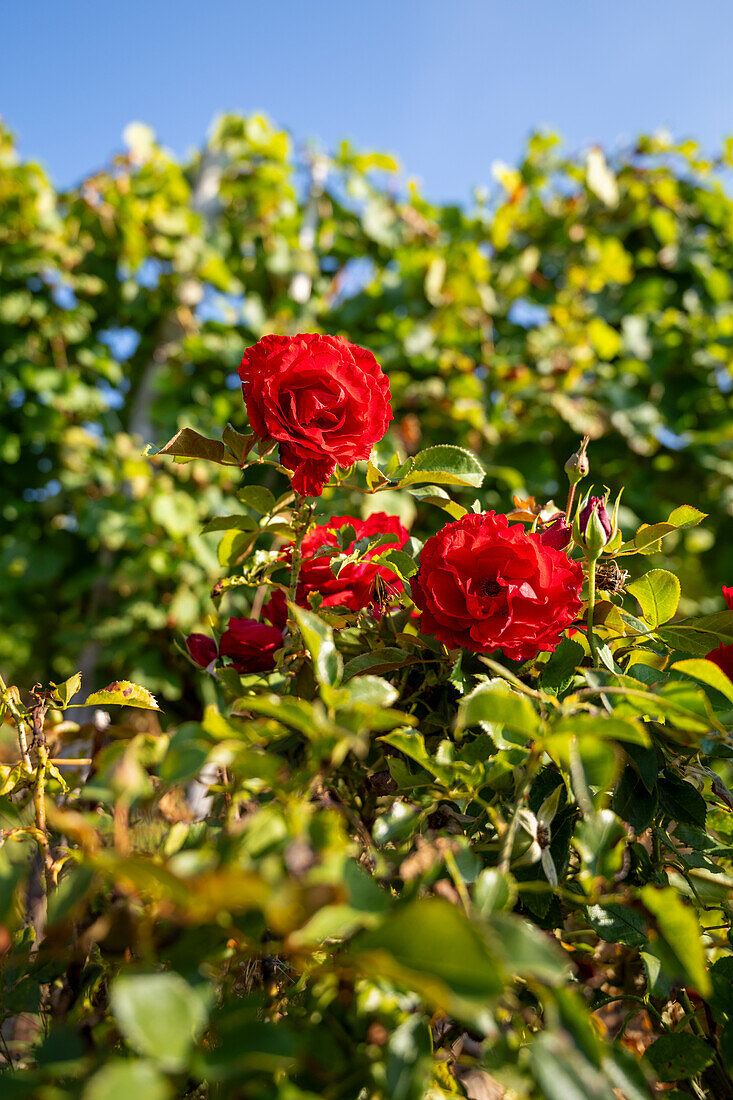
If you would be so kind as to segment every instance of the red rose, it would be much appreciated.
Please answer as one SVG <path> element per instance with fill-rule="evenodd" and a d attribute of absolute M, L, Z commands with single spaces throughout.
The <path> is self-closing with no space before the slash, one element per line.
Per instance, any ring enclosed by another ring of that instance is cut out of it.
<path fill-rule="evenodd" d="M 725 674 L 733 681 L 733 645 L 723 645 L 707 653 L 706 658 L 718 665 Z M 722 591 L 728 609 L 733 609 L 733 587 L 722 586 Z"/>
<path fill-rule="evenodd" d="M 240 673 L 266 671 L 274 667 L 274 652 L 283 646 L 282 630 L 270 625 L 247 618 L 230 618 L 226 630 L 220 640 L 218 651 L 214 639 L 202 634 L 191 634 L 186 639 L 186 646 L 191 657 L 200 666 L 206 668 L 220 656 L 230 658 L 235 669 Z"/>
<path fill-rule="evenodd" d="M 283 647 L 283 638 L 282 631 L 273 626 L 244 617 L 238 618 L 230 618 L 226 630 L 220 639 L 219 648 L 219 655 L 230 657 L 235 668 L 240 674 L 266 671 L 274 668 L 274 652 Z"/>
<path fill-rule="evenodd" d="M 184 640 L 190 656 L 200 666 L 206 668 L 217 658 L 217 648 L 213 639 L 206 635 L 195 633 L 190 635 Z"/>
<path fill-rule="evenodd" d="M 538 538 L 543 545 L 551 547 L 558 550 L 565 550 L 571 542 L 571 530 L 567 523 L 565 515 L 561 515 L 552 520 L 541 530 L 537 532 Z"/>
<path fill-rule="evenodd" d="M 376 512 L 365 520 L 347 516 L 335 517 L 313 528 L 303 540 L 302 551 L 303 555 L 295 601 L 301 606 L 310 607 L 309 595 L 316 592 L 323 596 L 321 607 L 341 607 L 355 612 L 369 606 L 376 615 L 402 591 L 402 583 L 392 571 L 383 565 L 372 564 L 370 560 L 345 565 L 336 577 L 331 570 L 330 562 L 334 555 L 343 553 L 338 544 L 336 532 L 347 525 L 354 529 L 354 535 L 345 552 L 350 553 L 359 539 L 385 535 L 391 536 L 389 541 L 371 549 L 367 555 L 368 560 L 386 550 L 403 547 L 410 536 L 397 517 Z M 283 624 L 287 616 L 285 594 L 278 588 L 263 608 L 263 616 L 276 625 Z M 290 558 L 290 551 L 286 550 L 284 557 Z"/>
<path fill-rule="evenodd" d="M 318 496 L 337 465 L 344 467 L 369 457 L 374 444 L 382 439 L 392 418 L 389 383 L 373 355 L 339 337 L 327 335 L 301 334 L 296 336 L 267 335 L 245 352 L 239 370 L 246 405 L 252 430 L 262 438 L 275 440 L 280 444 L 280 462 L 293 472 L 292 485 L 297 494 Z"/>
<path fill-rule="evenodd" d="M 539 651 L 554 651 L 564 630 L 572 623 L 581 608 L 582 567 L 559 550 L 543 544 L 538 534 L 527 533 L 521 524 L 508 525 L 507 517 L 490 512 L 482 514 L 468 513 L 459 520 L 449 524 L 427 541 L 422 551 L 419 571 L 412 581 L 413 600 L 422 611 L 421 631 L 434 635 L 450 648 L 462 647 L 477 653 L 491 653 L 500 647 L 510 660 L 533 658 Z"/>

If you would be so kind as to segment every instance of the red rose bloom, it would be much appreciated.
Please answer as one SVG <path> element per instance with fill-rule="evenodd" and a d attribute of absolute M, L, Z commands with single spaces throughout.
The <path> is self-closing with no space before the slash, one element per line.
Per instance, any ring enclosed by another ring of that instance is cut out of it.
<path fill-rule="evenodd" d="M 344 467 L 369 457 L 374 444 L 382 439 L 392 418 L 389 383 L 373 355 L 337 336 L 301 334 L 296 336 L 267 335 L 245 352 L 239 370 L 245 402 L 252 430 L 263 439 L 274 439 L 280 444 L 280 462 L 293 472 L 292 485 L 297 494 L 318 496 L 337 465 Z"/>
<path fill-rule="evenodd" d="M 186 646 L 191 657 L 200 666 L 206 668 L 220 656 L 230 658 L 235 669 L 242 674 L 252 672 L 266 671 L 274 667 L 274 652 L 283 646 L 283 635 L 282 630 L 270 625 L 247 618 L 235 618 L 229 619 L 226 630 L 220 640 L 218 651 L 214 639 L 202 634 L 191 634 L 186 639 Z"/>
<path fill-rule="evenodd" d="M 506 516 L 490 512 L 482 514 L 468 513 L 459 520 L 449 524 L 427 541 L 422 551 L 419 571 L 412 581 L 412 595 L 417 606 L 422 610 L 421 631 L 435 636 L 450 648 L 462 647 L 477 653 L 491 653 L 500 648 L 509 659 L 521 660 L 533 657 L 540 651 L 554 651 L 564 630 L 572 623 L 581 608 L 582 568 L 563 552 L 545 544 L 537 534 L 527 533 L 521 524 L 509 525 Z"/>
<path fill-rule="evenodd" d="M 350 541 L 346 553 L 351 552 L 359 539 L 385 535 L 391 536 L 390 540 L 370 550 L 367 555 L 368 560 L 390 548 L 402 548 L 410 536 L 397 517 L 376 512 L 365 520 L 347 516 L 335 517 L 311 530 L 303 540 L 302 551 L 303 555 L 295 601 L 301 606 L 310 607 L 309 595 L 316 592 L 323 596 L 321 607 L 342 607 L 355 612 L 369 606 L 376 615 L 402 591 L 402 582 L 390 569 L 382 565 L 372 564 L 371 560 L 345 565 L 336 577 L 331 570 L 330 562 L 334 555 L 343 553 L 338 544 L 336 532 L 347 525 L 354 529 L 354 538 Z M 263 608 L 263 617 L 278 625 L 285 621 L 287 614 L 285 594 L 278 588 Z M 284 557 L 290 558 L 290 551 L 286 550 Z"/>
<path fill-rule="evenodd" d="M 199 666 L 206 668 L 217 658 L 217 648 L 215 642 L 209 636 L 198 633 L 194 633 L 185 638 L 185 643 L 190 656 Z"/>
<path fill-rule="evenodd" d="M 723 645 L 707 653 L 706 659 L 711 661 L 718 665 L 725 674 L 733 681 L 733 645 Z M 722 591 L 728 609 L 733 609 L 733 587 L 722 586 Z"/>
<path fill-rule="evenodd" d="M 244 617 L 236 617 L 229 620 L 227 629 L 221 637 L 219 645 L 219 655 L 231 658 L 234 667 L 240 674 L 265 671 L 274 668 L 274 652 L 283 646 L 283 638 L 282 631 L 273 626 Z"/>

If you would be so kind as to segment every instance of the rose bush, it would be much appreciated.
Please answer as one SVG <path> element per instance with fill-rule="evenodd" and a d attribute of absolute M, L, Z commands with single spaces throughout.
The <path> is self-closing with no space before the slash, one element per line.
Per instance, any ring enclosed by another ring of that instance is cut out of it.
<path fill-rule="evenodd" d="M 22 693 L 1 683 L 0 949 L 3 953 L 0 1062 L 3 1089 L 18 1100 L 97 1100 L 126 1095 L 226 1100 L 432 1100 L 458 1096 L 534 1100 L 645 1100 L 675 1082 L 674 1096 L 732 1100 L 733 792 L 733 688 L 719 653 L 733 650 L 733 610 L 679 619 L 680 582 L 668 569 L 645 567 L 646 557 L 706 518 L 687 505 L 625 537 L 605 498 L 574 497 L 588 471 L 586 440 L 569 464 L 566 508 L 519 495 L 510 514 L 477 511 L 485 469 L 470 451 L 444 443 L 411 456 L 379 452 L 327 490 L 330 502 L 389 492 L 440 529 L 424 544 L 393 515 L 371 509 L 323 519 L 300 489 L 336 463 L 339 432 L 350 423 L 341 358 L 323 381 L 307 348 L 336 343 L 317 337 L 275 341 L 266 409 L 293 437 L 276 462 L 269 446 L 227 424 L 219 441 L 184 428 L 160 453 L 242 471 L 238 511 L 207 520 L 224 574 L 210 592 L 225 629 L 185 638 L 207 702 L 176 729 L 145 687 L 119 680 L 85 698 L 93 721 L 73 721 L 81 676 Z M 250 614 L 231 617 L 230 599 Z"/>
<path fill-rule="evenodd" d="M 309 334 L 294 336 L 267 335 L 245 352 L 239 370 L 245 402 L 252 429 L 261 439 L 272 439 L 279 443 L 280 462 L 293 472 L 293 489 L 304 496 L 320 496 L 325 483 L 338 466 L 346 467 L 368 457 L 374 444 L 382 439 L 392 418 L 389 383 L 371 352 L 336 336 Z"/>
<path fill-rule="evenodd" d="M 475 653 L 492 653 L 500 648 L 509 659 L 522 660 L 556 648 L 565 629 L 573 622 L 581 607 L 582 570 L 579 564 L 518 524 L 510 525 L 505 516 L 492 513 L 468 514 L 446 526 L 426 543 L 420 558 L 420 568 L 411 586 L 415 603 L 422 611 L 421 630 L 436 637 L 450 648 L 463 647 Z"/>

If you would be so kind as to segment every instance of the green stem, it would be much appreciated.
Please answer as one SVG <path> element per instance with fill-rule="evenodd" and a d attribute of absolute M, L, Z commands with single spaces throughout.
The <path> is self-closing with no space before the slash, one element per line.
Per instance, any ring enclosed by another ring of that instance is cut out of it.
<path fill-rule="evenodd" d="M 588 599 L 587 622 L 587 635 L 593 666 L 598 667 L 599 661 L 593 632 L 594 622 L 594 613 L 596 598 L 596 559 L 594 557 L 592 560 L 588 559 Z"/>

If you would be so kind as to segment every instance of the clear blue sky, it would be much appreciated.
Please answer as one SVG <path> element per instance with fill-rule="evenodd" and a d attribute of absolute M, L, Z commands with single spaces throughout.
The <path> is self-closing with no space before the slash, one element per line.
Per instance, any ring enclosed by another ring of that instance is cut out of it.
<path fill-rule="evenodd" d="M 408 173 L 420 177 L 429 196 L 442 199 L 466 198 L 472 185 L 489 182 L 492 162 L 516 159 L 527 131 L 540 124 L 559 130 L 573 149 L 595 140 L 609 146 L 642 130 L 668 126 L 676 136 L 697 136 L 708 149 L 733 130 L 733 4 L 726 0 L 357 0 L 5 0 L 2 16 L 3 56 L 0 68 L 0 113 L 20 139 L 22 155 L 43 161 L 58 184 L 68 184 L 102 164 L 121 144 L 121 130 L 131 119 L 150 123 L 166 146 L 181 154 L 202 139 L 214 114 L 223 110 L 264 110 L 300 138 L 319 136 L 327 147 L 345 136 L 361 146 L 396 152 Z"/>

